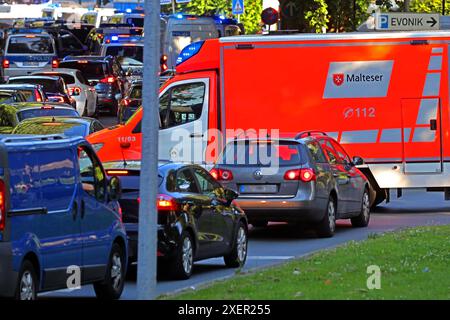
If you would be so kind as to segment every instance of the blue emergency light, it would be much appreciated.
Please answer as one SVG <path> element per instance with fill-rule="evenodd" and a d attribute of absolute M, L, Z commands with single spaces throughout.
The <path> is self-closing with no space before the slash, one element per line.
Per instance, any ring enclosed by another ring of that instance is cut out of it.
<path fill-rule="evenodd" d="M 185 47 L 181 52 L 178 57 L 176 61 L 176 65 L 178 65 L 182 63 L 196 55 L 200 50 L 202 47 L 204 43 L 204 41 L 199 41 L 190 44 Z"/>

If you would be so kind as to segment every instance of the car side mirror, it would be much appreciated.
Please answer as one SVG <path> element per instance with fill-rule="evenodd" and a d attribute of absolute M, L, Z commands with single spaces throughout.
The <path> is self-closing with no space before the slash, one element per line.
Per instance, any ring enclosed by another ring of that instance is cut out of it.
<path fill-rule="evenodd" d="M 227 202 L 227 205 L 231 205 L 232 201 L 238 198 L 239 194 L 235 191 L 231 189 L 225 189 L 225 193 L 224 195 Z"/>
<path fill-rule="evenodd" d="M 354 156 L 353 159 L 352 163 L 354 163 L 352 164 L 356 166 L 360 165 L 363 165 L 364 163 L 364 162 L 363 158 L 362 158 L 358 156 Z"/>
<path fill-rule="evenodd" d="M 109 199 L 112 201 L 116 201 L 120 199 L 121 197 L 122 192 L 120 179 L 118 177 L 114 176 L 112 176 L 109 181 L 108 188 Z"/>

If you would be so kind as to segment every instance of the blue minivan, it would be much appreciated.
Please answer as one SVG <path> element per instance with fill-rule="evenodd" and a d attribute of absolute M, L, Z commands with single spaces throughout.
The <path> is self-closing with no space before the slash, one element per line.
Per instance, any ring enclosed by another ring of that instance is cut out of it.
<path fill-rule="evenodd" d="M 107 177 L 101 163 L 89 143 L 81 137 L 70 138 L 54 135 L 48 136 L 10 136 L 0 139 L 0 297 L 11 297 L 22 300 L 35 299 L 38 292 L 79 287 L 80 285 L 93 284 L 97 297 L 108 299 L 118 299 L 123 291 L 127 262 L 127 242 L 118 202 L 121 192 L 120 183 L 117 177 Z"/>

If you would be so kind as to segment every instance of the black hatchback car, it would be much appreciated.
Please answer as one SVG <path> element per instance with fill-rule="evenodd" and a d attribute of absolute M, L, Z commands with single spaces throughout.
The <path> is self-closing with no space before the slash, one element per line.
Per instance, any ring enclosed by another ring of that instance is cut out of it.
<path fill-rule="evenodd" d="M 110 114 L 116 116 L 118 108 L 118 102 L 122 97 L 124 90 L 125 92 L 127 81 L 126 76 L 116 58 L 111 56 L 104 57 L 102 56 L 69 56 L 59 63 L 59 67 L 80 70 L 91 86 L 94 86 L 98 96 L 98 106 L 102 112 L 102 110 L 109 111 Z"/>
<path fill-rule="evenodd" d="M 157 200 L 158 216 L 158 259 L 170 273 L 172 277 L 179 279 L 187 279 L 192 275 L 193 261 L 216 257 L 224 257 L 226 266 L 236 268 L 244 265 L 247 257 L 248 229 L 245 213 L 234 203 L 234 199 L 239 195 L 235 192 L 225 188 L 212 177 L 208 171 L 199 166 L 175 163 L 160 163 L 158 179 L 159 193 Z M 129 261 L 134 262 L 137 258 L 137 249 L 139 210 L 139 183 L 140 161 L 127 162 L 119 161 L 103 163 L 107 174 L 111 176 L 117 176 L 121 179 L 122 195 L 120 202 L 123 220 L 126 227 L 129 244 Z"/>

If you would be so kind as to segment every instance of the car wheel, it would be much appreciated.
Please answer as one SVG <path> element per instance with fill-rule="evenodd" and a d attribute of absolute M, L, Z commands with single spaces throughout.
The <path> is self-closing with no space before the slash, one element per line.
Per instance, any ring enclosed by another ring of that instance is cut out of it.
<path fill-rule="evenodd" d="M 362 199 L 361 210 L 358 216 L 351 218 L 351 222 L 353 227 L 365 227 L 369 224 L 370 218 L 370 198 L 368 190 L 367 191 L 367 187 L 364 191 Z"/>
<path fill-rule="evenodd" d="M 336 202 L 333 197 L 330 196 L 330 197 L 327 204 L 326 211 L 324 217 L 317 227 L 317 234 L 321 237 L 331 237 L 334 235 L 336 227 Z"/>
<path fill-rule="evenodd" d="M 18 280 L 15 297 L 16 300 L 35 300 L 37 295 L 38 282 L 37 279 L 33 264 L 29 261 L 24 261 L 20 270 Z"/>
<path fill-rule="evenodd" d="M 125 257 L 123 249 L 116 242 L 113 246 L 111 251 L 104 281 L 94 283 L 94 288 L 97 298 L 102 299 L 107 299 L 112 300 L 119 299 L 122 293 L 124 287 L 125 273 Z"/>
<path fill-rule="evenodd" d="M 224 256 L 224 261 L 226 266 L 231 268 L 235 268 L 244 266 L 246 261 L 247 256 L 248 240 L 248 232 L 246 226 L 240 221 L 238 229 L 236 233 L 236 237 L 232 251 L 228 255 Z"/>
<path fill-rule="evenodd" d="M 255 222 L 251 222 L 252 226 L 254 227 L 263 228 L 268 226 L 268 221 L 253 221 Z"/>
<path fill-rule="evenodd" d="M 194 248 L 193 239 L 190 233 L 186 231 L 183 231 L 180 241 L 179 245 L 177 246 L 176 253 L 173 259 L 170 264 L 170 273 L 173 278 L 180 279 L 188 279 L 192 274 L 194 255 Z"/>

